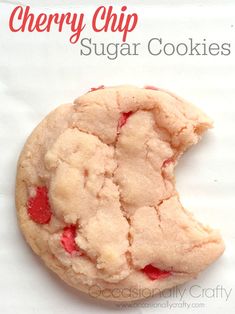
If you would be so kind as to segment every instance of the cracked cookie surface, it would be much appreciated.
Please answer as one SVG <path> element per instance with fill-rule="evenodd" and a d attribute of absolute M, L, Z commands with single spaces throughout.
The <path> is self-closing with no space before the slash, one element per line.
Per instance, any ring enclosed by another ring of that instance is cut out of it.
<path fill-rule="evenodd" d="M 178 97 L 163 90 L 145 89 L 128 86 L 106 88 L 102 86 L 76 99 L 74 103 L 60 106 L 46 117 L 33 132 L 26 143 L 19 159 L 16 187 L 16 203 L 19 222 L 26 239 L 33 249 L 53 271 L 69 284 L 96 297 L 111 300 L 131 300 L 143 298 L 187 281 L 194 277 L 222 254 L 225 246 L 218 232 L 197 222 L 192 215 L 183 208 L 175 188 L 173 170 L 182 153 L 190 146 L 197 143 L 204 131 L 211 127 L 211 120 L 197 108 Z"/>

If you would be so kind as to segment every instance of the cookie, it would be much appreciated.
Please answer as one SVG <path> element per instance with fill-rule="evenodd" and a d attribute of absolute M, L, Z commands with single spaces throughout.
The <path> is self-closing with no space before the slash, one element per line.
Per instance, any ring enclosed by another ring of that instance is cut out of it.
<path fill-rule="evenodd" d="M 183 152 L 198 141 L 206 130 L 212 126 L 211 120 L 197 108 L 184 100 L 168 92 L 150 87 L 140 88 L 125 86 L 106 88 L 102 87 L 93 89 L 70 104 L 62 105 L 52 112 L 40 123 L 27 140 L 19 159 L 16 186 L 16 202 L 19 224 L 27 241 L 36 254 L 40 256 L 46 265 L 70 285 L 95 297 L 108 300 L 127 301 L 145 298 L 190 280 L 218 258 L 224 252 L 224 245 L 219 232 L 197 222 L 192 215 L 182 207 L 175 187 L 174 168 Z"/>

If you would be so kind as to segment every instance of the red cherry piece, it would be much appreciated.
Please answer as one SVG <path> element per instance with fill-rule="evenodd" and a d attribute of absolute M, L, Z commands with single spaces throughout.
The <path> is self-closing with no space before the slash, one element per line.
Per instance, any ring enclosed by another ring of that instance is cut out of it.
<path fill-rule="evenodd" d="M 27 205 L 28 214 L 31 219 L 35 222 L 41 224 L 45 224 L 49 223 L 50 220 L 52 215 L 50 206 L 48 198 L 48 192 L 47 187 L 43 186 L 41 187 L 37 187 L 35 196 L 29 198 Z"/>
<path fill-rule="evenodd" d="M 79 252 L 79 248 L 77 246 L 75 241 L 76 233 L 76 226 L 74 225 L 70 225 L 72 226 L 65 227 L 61 236 L 61 243 L 64 248 L 68 253 Z M 82 255 L 82 253 L 80 252 L 81 254 L 79 255 Z"/>
<path fill-rule="evenodd" d="M 154 280 L 163 279 L 168 277 L 172 274 L 168 271 L 162 270 L 153 266 L 150 264 L 148 265 L 147 265 L 142 269 L 140 270 L 143 272 L 150 278 L 148 279 Z"/>
<path fill-rule="evenodd" d="M 88 91 L 91 92 L 98 90 L 106 88 L 103 86 L 105 85 L 101 85 L 96 88 L 93 87 Z"/>
<path fill-rule="evenodd" d="M 159 90 L 157 87 L 149 85 L 143 87 L 146 89 L 153 90 Z"/>
<path fill-rule="evenodd" d="M 126 113 L 125 112 L 121 113 L 121 115 L 118 122 L 118 129 L 119 129 L 125 125 L 127 121 L 127 120 L 130 116 L 132 113 L 132 111 Z"/>
<path fill-rule="evenodd" d="M 171 158 L 166 159 L 163 163 L 162 166 L 162 167 L 166 167 L 172 163 L 173 163 L 173 159 Z"/>

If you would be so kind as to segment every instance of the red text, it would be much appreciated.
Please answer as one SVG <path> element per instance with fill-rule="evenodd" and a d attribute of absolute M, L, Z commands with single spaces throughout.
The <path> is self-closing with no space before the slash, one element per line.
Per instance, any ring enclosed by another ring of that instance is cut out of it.
<path fill-rule="evenodd" d="M 122 32 L 123 34 L 122 39 L 125 43 L 127 36 L 127 34 L 135 29 L 136 26 L 138 21 L 138 16 L 136 13 L 130 14 L 125 15 L 124 11 L 128 10 L 126 6 L 122 6 L 121 9 L 121 14 L 119 15 L 115 13 L 113 13 L 113 8 L 114 7 L 110 6 L 107 8 L 103 6 L 100 6 L 95 12 L 95 13 L 93 17 L 92 24 L 93 30 L 96 32 L 102 32 L 100 31 L 108 32 L 106 31 L 110 30 L 113 32 Z"/>

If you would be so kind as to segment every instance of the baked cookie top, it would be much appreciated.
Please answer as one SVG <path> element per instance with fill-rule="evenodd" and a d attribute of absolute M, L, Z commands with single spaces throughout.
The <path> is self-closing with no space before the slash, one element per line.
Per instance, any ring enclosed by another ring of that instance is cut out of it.
<path fill-rule="evenodd" d="M 203 113 L 191 104 L 168 92 L 152 88 L 139 88 L 131 86 L 121 86 L 94 90 L 76 99 L 74 103 L 60 106 L 46 117 L 32 133 L 24 147 L 19 160 L 16 187 L 16 205 L 18 213 L 19 223 L 26 239 L 33 249 L 53 271 L 69 284 L 94 296 L 106 299 L 121 300 L 140 299 L 189 280 L 201 271 L 221 255 L 224 249 L 224 244 L 218 232 L 197 222 L 181 205 L 175 187 L 173 170 L 182 153 L 190 146 L 197 143 L 204 131 L 211 127 L 211 120 Z M 132 293 L 133 289 L 137 289 L 139 293 Z M 119 293 L 113 294 L 118 287 Z"/>

